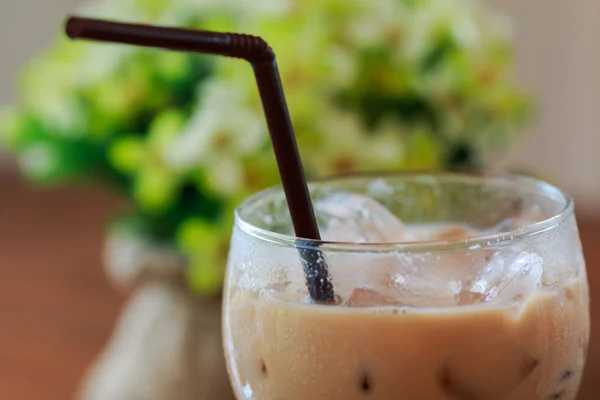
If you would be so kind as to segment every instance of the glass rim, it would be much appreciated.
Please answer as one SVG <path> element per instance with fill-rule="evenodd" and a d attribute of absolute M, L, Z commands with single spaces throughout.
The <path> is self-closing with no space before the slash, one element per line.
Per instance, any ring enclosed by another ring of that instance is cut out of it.
<path fill-rule="evenodd" d="M 396 172 L 366 172 L 332 176 L 308 181 L 309 187 L 334 182 L 351 181 L 361 179 L 368 179 L 372 180 L 389 178 L 432 179 L 462 180 L 467 179 L 483 181 L 491 180 L 503 183 L 533 188 L 536 194 L 558 200 L 563 206 L 551 216 L 543 220 L 504 232 L 474 236 L 460 239 L 451 239 L 411 242 L 364 243 L 307 239 L 271 231 L 254 225 L 242 217 L 242 211 L 276 194 L 283 194 L 283 187 L 279 185 L 262 190 L 246 198 L 235 210 L 235 226 L 245 233 L 259 240 L 281 246 L 308 249 L 318 248 L 325 251 L 334 252 L 376 253 L 387 252 L 422 252 L 468 248 L 477 249 L 481 248 L 509 246 L 523 239 L 547 232 L 557 227 L 574 212 L 574 201 L 566 192 L 554 185 L 540 179 L 519 174 L 509 173 L 454 171 L 424 172 L 405 171 Z"/>

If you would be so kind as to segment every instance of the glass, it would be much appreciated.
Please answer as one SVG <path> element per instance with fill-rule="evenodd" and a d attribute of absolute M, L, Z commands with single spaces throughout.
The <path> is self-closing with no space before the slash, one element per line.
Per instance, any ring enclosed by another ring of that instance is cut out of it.
<path fill-rule="evenodd" d="M 446 400 L 450 399 L 575 400 L 583 371 L 589 339 L 589 306 L 586 270 L 571 199 L 559 189 L 533 178 L 442 173 L 343 177 L 309 184 L 315 205 L 336 193 L 364 194 L 380 202 L 409 227 L 444 226 L 444 235 L 419 241 L 393 243 L 315 242 L 306 245 L 324 253 L 339 302 L 335 305 L 314 304 L 309 298 L 283 192 L 278 187 L 252 196 L 237 209 L 227 273 L 223 317 L 224 347 L 232 384 L 238 399 L 323 399 L 336 400 L 369 399 Z M 452 231 L 470 228 L 471 236 Z M 321 226 L 327 222 L 317 214 Z"/>

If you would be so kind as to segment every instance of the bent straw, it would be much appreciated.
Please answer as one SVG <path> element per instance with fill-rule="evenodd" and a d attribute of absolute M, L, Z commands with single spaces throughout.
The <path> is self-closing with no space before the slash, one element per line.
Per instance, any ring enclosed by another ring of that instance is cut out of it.
<path fill-rule="evenodd" d="M 305 273 L 307 286 L 312 300 L 321 303 L 333 303 L 335 297 L 327 266 L 320 250 L 311 241 L 320 241 L 320 236 L 285 97 L 274 53 L 270 47 L 263 39 L 254 36 L 232 33 L 225 33 L 116 22 L 85 18 L 71 17 L 66 24 L 66 32 L 69 38 L 125 44 L 238 58 L 248 61 L 253 67 L 269 131 L 292 221 L 297 239 L 297 244 Z"/>

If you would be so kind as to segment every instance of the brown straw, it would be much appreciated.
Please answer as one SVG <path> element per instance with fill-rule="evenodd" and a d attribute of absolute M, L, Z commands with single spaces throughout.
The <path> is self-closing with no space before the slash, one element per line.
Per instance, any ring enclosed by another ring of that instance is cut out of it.
<path fill-rule="evenodd" d="M 115 22 L 84 18 L 72 17 L 66 22 L 66 32 L 70 39 L 83 39 L 173 50 L 218 55 L 243 59 L 249 62 L 253 67 L 266 119 L 293 225 L 298 239 L 297 244 L 300 253 L 310 295 L 314 301 L 321 303 L 332 303 L 335 297 L 327 266 L 318 246 L 310 243 L 311 240 L 321 240 L 311 200 L 276 62 L 274 52 L 262 38 L 242 34 L 214 32 Z"/>

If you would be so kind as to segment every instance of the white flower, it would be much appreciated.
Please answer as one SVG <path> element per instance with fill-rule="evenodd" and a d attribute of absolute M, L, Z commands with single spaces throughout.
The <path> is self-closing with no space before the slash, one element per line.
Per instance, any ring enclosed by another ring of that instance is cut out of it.
<path fill-rule="evenodd" d="M 51 173 L 58 161 L 54 152 L 50 147 L 43 143 L 39 143 L 28 147 L 19 157 L 18 161 L 22 169 L 30 176 L 38 178 L 42 178 L 47 176 Z"/>
<path fill-rule="evenodd" d="M 468 48 L 476 48 L 481 45 L 481 32 L 475 20 L 470 15 L 465 15 L 457 18 L 454 24 L 452 24 L 451 29 L 452 35 L 455 41 L 461 46 Z"/>
<path fill-rule="evenodd" d="M 109 44 L 95 44 L 93 45 L 87 44 L 76 74 L 73 74 L 73 81 L 75 85 L 85 86 L 89 87 L 97 85 L 99 81 L 107 79 L 112 79 L 126 60 L 127 56 L 132 54 L 132 48 L 126 46 Z"/>
<path fill-rule="evenodd" d="M 84 115 L 76 98 L 72 96 L 73 83 L 70 79 L 72 72 L 66 63 L 59 59 L 39 60 L 35 67 L 44 73 L 36 73 L 36 69 L 32 69 L 27 72 L 27 79 L 23 88 L 23 100 L 46 124 L 53 127 L 55 132 L 60 135 L 85 135 L 83 128 L 85 126 Z"/>
<path fill-rule="evenodd" d="M 221 0 L 223 4 L 229 4 L 238 10 L 241 18 L 254 17 L 259 17 L 263 18 L 266 17 L 283 18 L 291 12 L 297 0 Z"/>
<path fill-rule="evenodd" d="M 357 8 L 356 14 L 350 17 L 346 27 L 346 31 L 352 44 L 357 47 L 368 46 L 385 41 L 389 32 L 401 26 L 404 9 L 400 1 L 394 0 L 386 0 L 368 1 L 362 0 L 357 3 L 356 1 L 350 3 Z"/>
<path fill-rule="evenodd" d="M 327 55 L 326 61 L 331 69 L 331 75 L 330 84 L 339 87 L 348 87 L 352 85 L 357 75 L 357 65 L 354 54 L 347 50 L 339 46 L 332 46 Z"/>
<path fill-rule="evenodd" d="M 384 169 L 397 168 L 401 165 L 404 157 L 404 137 L 403 139 L 404 127 L 395 121 L 385 121 L 380 123 L 376 131 L 372 133 L 368 146 L 367 153 L 371 155 L 370 164 Z"/>
<path fill-rule="evenodd" d="M 216 158 L 212 158 L 210 163 L 204 167 L 204 177 L 205 181 L 208 185 L 215 193 L 226 196 L 230 196 L 234 195 L 240 191 L 244 184 L 244 176 L 241 163 L 228 157 L 220 157 Z"/>
<path fill-rule="evenodd" d="M 83 16 L 95 18 L 110 19 L 116 19 L 124 21 L 134 21 L 138 20 L 140 16 L 139 7 L 135 0 L 121 0 L 117 1 L 107 0 L 88 0 L 79 5 L 76 9 L 77 14 Z"/>
<path fill-rule="evenodd" d="M 186 127 L 163 152 L 162 156 L 165 162 L 169 167 L 179 170 L 187 170 L 199 165 L 210 167 L 215 161 L 221 158 L 237 159 L 245 155 L 255 153 L 265 142 L 267 138 L 264 117 L 256 112 L 250 111 L 237 87 L 214 80 L 205 87 L 195 115 L 194 114 Z"/>
<path fill-rule="evenodd" d="M 401 139 L 401 128 L 397 123 L 382 124 L 376 132 L 368 132 L 361 122 L 359 117 L 354 113 L 329 108 L 324 111 L 317 125 L 320 142 L 306 151 L 307 164 L 321 175 L 330 175 L 370 169 L 388 169 L 400 165 L 403 157 L 403 151 Z"/>

